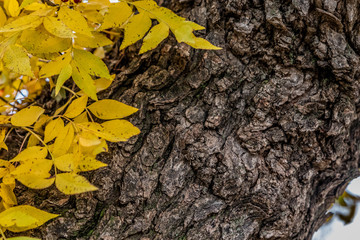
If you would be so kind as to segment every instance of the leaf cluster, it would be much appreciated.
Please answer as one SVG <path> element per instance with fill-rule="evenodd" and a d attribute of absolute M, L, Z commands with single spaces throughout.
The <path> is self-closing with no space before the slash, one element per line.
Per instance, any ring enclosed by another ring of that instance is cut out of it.
<path fill-rule="evenodd" d="M 14 190 L 17 182 L 33 189 L 42 189 L 55 185 L 58 190 L 65 194 L 77 194 L 98 189 L 80 174 L 106 166 L 106 164 L 96 159 L 97 155 L 108 150 L 107 142 L 127 141 L 131 137 L 140 133 L 139 129 L 124 119 L 139 110 L 115 100 L 106 99 L 98 100 L 97 93 L 109 87 L 114 78 L 102 60 L 106 52 L 106 48 L 111 48 L 113 41 L 122 40 L 120 50 L 142 40 L 139 54 L 155 49 L 171 32 L 179 42 L 183 42 L 194 48 L 209 49 L 220 49 L 204 39 L 195 36 L 193 32 L 205 28 L 177 15 L 170 10 L 159 6 L 152 0 L 135 1 L 121 0 L 114 2 L 107 0 L 91 0 L 84 2 L 77 0 L 19 0 L 4 0 L 0 8 L 0 149 L 8 150 L 6 142 L 11 132 L 20 129 L 27 133 L 18 155 L 11 159 L 0 159 L 0 239 L 5 239 L 4 230 L 19 232 L 34 228 L 57 216 L 26 205 L 18 205 Z M 36 100 L 47 83 L 56 100 L 68 100 L 53 113 L 45 114 L 45 109 L 36 105 Z M 8 238 L 16 240 L 34 239 L 27 237 Z M 73 82 L 73 87 L 69 89 L 69 82 L 70 78 Z"/>

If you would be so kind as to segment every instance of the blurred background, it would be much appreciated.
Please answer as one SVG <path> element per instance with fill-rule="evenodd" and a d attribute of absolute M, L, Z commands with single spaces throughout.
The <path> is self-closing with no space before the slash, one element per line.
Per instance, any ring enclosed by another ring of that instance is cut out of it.
<path fill-rule="evenodd" d="M 360 215 L 359 211 L 360 203 L 360 177 L 355 179 L 349 184 L 344 193 L 334 204 L 332 208 L 328 211 L 334 213 L 333 217 L 318 230 L 313 236 L 312 240 L 338 240 L 342 239 L 351 240 L 360 240 Z"/>

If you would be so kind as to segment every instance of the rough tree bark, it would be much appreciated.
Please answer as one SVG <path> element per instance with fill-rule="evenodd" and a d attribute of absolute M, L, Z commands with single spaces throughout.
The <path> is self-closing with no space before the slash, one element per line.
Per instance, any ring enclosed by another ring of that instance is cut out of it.
<path fill-rule="evenodd" d="M 179 240 L 220 239 L 231 240 L 254 239 L 309 239 L 326 218 L 326 211 L 350 180 L 358 176 L 360 133 L 359 110 L 359 64 L 360 42 L 359 1 L 355 0 L 179 0 L 160 2 L 179 14 L 207 27 L 199 34 L 224 49 L 220 51 L 201 51 L 167 39 L 157 50 L 142 56 L 136 56 L 136 46 L 120 53 L 116 46 L 108 58 L 108 65 L 117 76 L 114 86 L 102 96 L 120 100 L 141 109 L 130 120 L 142 130 L 141 134 L 129 142 L 110 145 L 110 151 L 100 158 L 110 166 L 90 174 L 90 180 L 100 187 L 99 191 L 70 197 L 62 195 L 54 189 L 47 191 L 52 198 L 44 201 L 37 191 L 31 192 L 33 204 L 63 215 L 37 232 L 45 239 L 111 240 L 128 239 L 174 239 Z"/>

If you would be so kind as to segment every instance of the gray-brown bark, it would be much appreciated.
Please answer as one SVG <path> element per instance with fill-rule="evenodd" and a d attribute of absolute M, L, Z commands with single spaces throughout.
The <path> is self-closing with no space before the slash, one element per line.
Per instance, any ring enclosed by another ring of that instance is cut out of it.
<path fill-rule="evenodd" d="M 103 96 L 121 100 L 140 109 L 130 120 L 142 130 L 141 134 L 127 143 L 110 145 L 110 152 L 101 157 L 110 167 L 89 174 L 92 182 L 101 188 L 97 192 L 67 197 L 51 189 L 51 200 L 35 201 L 45 208 L 62 211 L 62 216 L 40 230 L 44 239 L 102 239 L 107 240 L 130 239 L 226 239 L 309 239 L 323 222 L 328 208 L 349 181 L 358 175 L 360 132 L 359 113 L 359 61 L 360 41 L 359 2 L 355 0 L 294 0 L 290 1 L 260 0 L 176 0 L 162 2 L 181 15 L 207 27 L 201 34 L 213 43 L 224 48 L 220 51 L 194 50 L 185 45 L 169 40 L 154 51 L 139 57 L 134 47 L 123 53 L 114 50 L 107 61 L 117 76 L 115 85 Z"/>

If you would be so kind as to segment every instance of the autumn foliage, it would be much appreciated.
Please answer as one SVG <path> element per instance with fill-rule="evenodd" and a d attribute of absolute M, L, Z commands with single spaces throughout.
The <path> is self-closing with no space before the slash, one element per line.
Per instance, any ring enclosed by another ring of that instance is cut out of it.
<path fill-rule="evenodd" d="M 96 159 L 97 155 L 108 150 L 107 142 L 127 141 L 131 137 L 140 133 L 139 129 L 123 118 L 135 113 L 137 109 L 117 101 L 108 99 L 98 100 L 97 93 L 109 87 L 114 79 L 101 59 L 105 53 L 104 46 L 112 46 L 113 41 L 122 40 L 120 50 L 141 40 L 140 54 L 156 48 L 171 32 L 179 42 L 183 42 L 195 48 L 210 49 L 219 49 L 204 39 L 195 36 L 193 31 L 205 28 L 178 16 L 168 9 L 158 6 L 153 0 L 141 1 L 119 1 L 111 3 L 107 0 L 92 0 L 81 2 L 77 0 L 43 0 L 4 0 L 0 8 L 0 65 L 1 71 L 0 94 L 0 149 L 8 150 L 6 143 L 11 132 L 20 129 L 27 132 L 18 155 L 11 159 L 0 160 L 0 225 L 1 239 L 6 239 L 4 231 L 20 232 L 40 226 L 57 215 L 48 213 L 31 206 L 23 205 L 17 206 L 17 199 L 13 191 L 18 182 L 31 189 L 44 189 L 54 184 L 58 190 L 65 194 L 77 194 L 98 189 L 79 173 L 98 169 L 107 165 Z M 47 84 L 57 100 L 66 100 L 64 105 L 50 113 L 45 114 L 45 109 L 36 105 L 36 99 Z M 17 240 L 34 239 L 28 237 L 7 238 Z M 71 79 L 75 84 L 73 88 L 66 87 Z"/>

